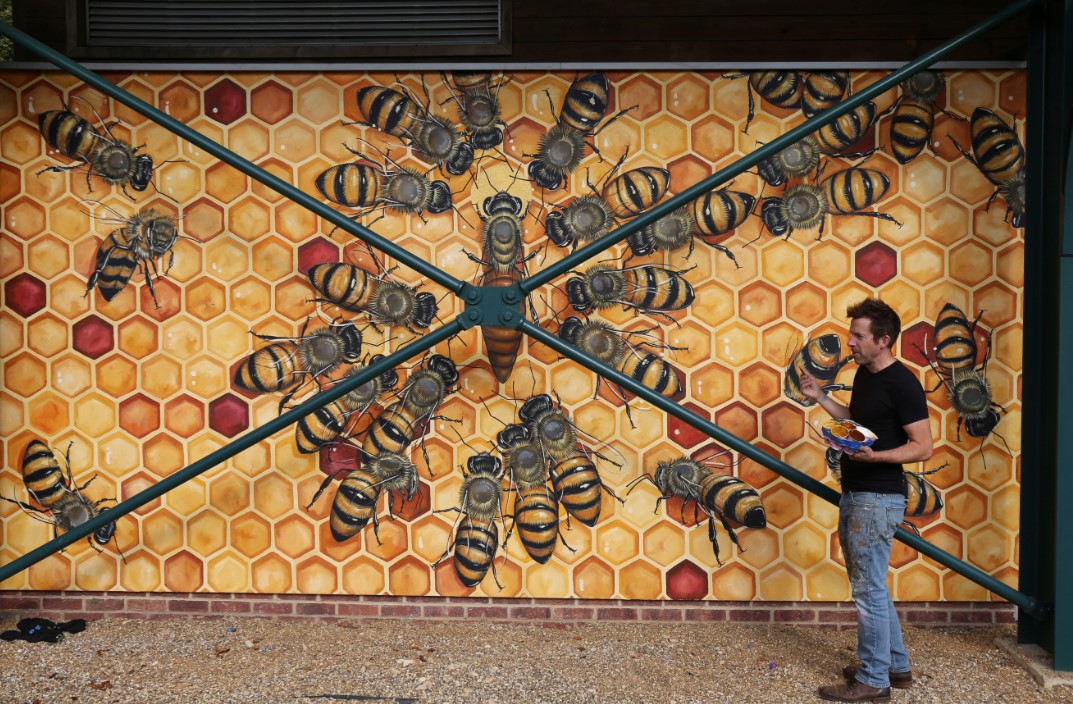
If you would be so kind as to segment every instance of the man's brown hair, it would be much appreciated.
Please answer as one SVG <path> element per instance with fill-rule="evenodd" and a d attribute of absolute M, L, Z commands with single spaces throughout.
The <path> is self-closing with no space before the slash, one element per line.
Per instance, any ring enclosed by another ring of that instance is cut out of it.
<path fill-rule="evenodd" d="M 890 347 L 893 347 L 901 331 L 901 324 L 900 317 L 888 304 L 877 298 L 863 300 L 849 307 L 846 314 L 850 319 L 867 318 L 871 321 L 871 332 L 875 341 L 886 335 L 890 337 Z"/>

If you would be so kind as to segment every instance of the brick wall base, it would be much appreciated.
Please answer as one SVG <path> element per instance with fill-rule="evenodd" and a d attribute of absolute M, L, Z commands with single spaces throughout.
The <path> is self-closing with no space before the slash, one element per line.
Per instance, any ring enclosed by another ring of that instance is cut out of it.
<path fill-rule="evenodd" d="M 349 619 L 398 619 L 436 621 L 469 619 L 543 622 L 547 625 L 601 621 L 651 621 L 670 622 L 695 621 L 749 623 L 782 623 L 833 629 L 853 628 L 856 624 L 856 610 L 851 602 L 763 602 L 510 599 L 467 597 L 436 597 L 169 593 L 0 591 L 0 618 L 42 616 L 58 620 L 116 617 L 154 619 L 197 616 L 215 618 L 257 617 L 293 621 L 333 621 Z M 923 627 L 966 627 L 1016 623 L 1016 606 L 1005 602 L 904 602 L 897 605 L 902 624 Z"/>

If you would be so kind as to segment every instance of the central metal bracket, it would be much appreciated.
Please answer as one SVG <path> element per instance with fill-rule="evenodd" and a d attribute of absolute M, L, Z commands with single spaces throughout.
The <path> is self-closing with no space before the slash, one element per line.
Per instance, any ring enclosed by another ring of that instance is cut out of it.
<path fill-rule="evenodd" d="M 498 286 L 474 286 L 467 283 L 458 294 L 465 304 L 465 308 L 458 321 L 467 329 L 479 325 L 494 325 L 518 329 L 525 319 L 523 300 L 524 294 L 518 284 L 504 287 Z"/>

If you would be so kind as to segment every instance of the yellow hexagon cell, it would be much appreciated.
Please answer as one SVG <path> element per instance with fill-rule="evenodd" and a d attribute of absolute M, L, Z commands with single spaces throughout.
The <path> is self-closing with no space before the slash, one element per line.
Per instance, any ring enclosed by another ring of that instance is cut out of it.
<path fill-rule="evenodd" d="M 267 128 L 253 120 L 245 120 L 230 128 L 228 132 L 228 140 L 227 144 L 230 149 L 248 160 L 256 161 L 269 154 L 269 132 Z"/>
<path fill-rule="evenodd" d="M 774 287 L 762 282 L 757 282 L 747 286 L 740 292 L 738 309 L 740 318 L 756 327 L 763 327 L 779 318 L 782 312 L 781 297 L 780 291 Z"/>
<path fill-rule="evenodd" d="M 826 292 L 809 282 L 803 282 L 786 291 L 786 316 L 792 320 L 802 325 L 809 326 L 815 325 L 825 317 L 827 312 L 827 304 Z"/>
<path fill-rule="evenodd" d="M 161 586 L 163 572 L 161 563 L 159 559 L 146 551 L 139 551 L 132 554 L 128 553 L 120 571 L 120 582 L 124 590 L 132 592 L 146 592 L 158 590 Z"/>
<path fill-rule="evenodd" d="M 230 310 L 242 319 L 252 322 L 262 317 L 270 311 L 272 302 L 270 286 L 255 278 L 250 277 L 233 284 L 230 288 Z"/>
<path fill-rule="evenodd" d="M 321 558 L 314 557 L 298 564 L 296 570 L 296 585 L 299 592 L 310 594 L 329 594 L 336 591 L 338 579 L 336 567 Z"/>
<path fill-rule="evenodd" d="M 967 541 L 967 555 L 970 562 L 986 572 L 993 573 L 1000 567 L 1009 562 L 1013 555 L 1011 535 L 1000 527 L 991 525 L 987 525 L 975 530 L 969 534 Z"/>
<path fill-rule="evenodd" d="M 74 417 L 75 425 L 83 432 L 92 437 L 98 437 L 104 434 L 116 426 L 116 408 L 113 402 L 98 393 L 92 393 L 75 401 L 74 410 Z"/>
<path fill-rule="evenodd" d="M 670 112 L 687 120 L 695 119 L 709 110 L 711 86 L 702 77 L 687 74 L 674 79 L 667 84 L 666 91 L 666 109 Z"/>
<path fill-rule="evenodd" d="M 311 123 L 322 124 L 335 119 L 339 117 L 342 98 L 341 92 L 338 87 L 323 79 L 319 79 L 301 87 L 297 92 L 296 108 L 299 114 Z"/>
<path fill-rule="evenodd" d="M 70 252 L 68 245 L 55 237 L 46 236 L 32 241 L 27 248 L 27 263 L 31 271 L 43 278 L 49 279 L 65 271 L 69 265 Z"/>
<path fill-rule="evenodd" d="M 272 142 L 277 153 L 282 157 L 293 163 L 299 163 L 311 157 L 317 149 L 317 138 L 316 133 L 309 125 L 297 120 L 292 120 L 274 129 Z"/>
<path fill-rule="evenodd" d="M 307 279 L 303 277 L 293 277 L 275 286 L 275 307 L 277 312 L 288 317 L 293 320 L 300 320 L 313 313 L 316 304 L 312 301 L 312 290 Z"/>
<path fill-rule="evenodd" d="M 717 357 L 731 366 L 740 366 L 755 358 L 758 352 L 758 340 L 755 330 L 738 322 L 733 322 L 715 331 L 715 352 Z"/>
<path fill-rule="evenodd" d="M 708 407 L 718 407 L 733 398 L 735 388 L 733 371 L 721 365 L 714 363 L 705 366 L 693 372 L 689 377 L 690 393 L 694 399 Z"/>
<path fill-rule="evenodd" d="M 202 188 L 202 172 L 193 165 L 188 163 L 172 163 L 161 166 L 155 176 L 161 193 L 166 195 L 178 202 L 189 202 L 198 196 Z"/>
<path fill-rule="evenodd" d="M 825 601 L 844 601 L 850 598 L 850 589 L 847 575 L 845 569 L 833 564 L 825 563 L 807 573 L 805 577 L 807 597 L 812 600 Z"/>
<path fill-rule="evenodd" d="M 808 263 L 808 275 L 811 281 L 829 290 L 850 278 L 853 270 L 853 264 L 850 252 L 840 244 L 832 241 L 827 240 L 816 244 L 809 248 L 807 257 Z"/>
<path fill-rule="evenodd" d="M 271 545 L 271 528 L 268 522 L 262 518 L 252 513 L 246 513 L 231 520 L 229 526 L 230 544 L 237 550 L 248 558 L 254 558 L 268 550 Z"/>
<path fill-rule="evenodd" d="M 88 554 L 77 559 L 75 569 L 75 584 L 79 589 L 87 591 L 106 591 L 112 589 L 117 582 L 119 558 L 109 553 L 100 553 L 90 550 Z"/>
<path fill-rule="evenodd" d="M 758 595 L 760 599 L 774 601 L 797 601 L 803 599 L 804 589 L 804 581 L 802 575 L 792 567 L 783 563 L 765 571 L 759 575 L 759 582 L 760 586 Z"/>
<path fill-rule="evenodd" d="M 978 72 L 963 71 L 952 74 L 949 78 L 947 90 L 948 100 L 948 107 L 956 110 L 965 116 L 971 116 L 976 107 L 983 105 L 994 105 L 996 101 L 996 86 L 989 78 Z"/>
<path fill-rule="evenodd" d="M 180 363 L 159 353 L 149 359 L 141 365 L 142 388 L 152 397 L 161 400 L 170 397 L 180 389 L 182 384 L 182 367 Z"/>
<path fill-rule="evenodd" d="M 822 561 L 826 556 L 828 533 L 808 522 L 801 522 L 787 531 L 784 537 L 784 550 L 787 558 L 800 568 L 807 570 Z"/>
<path fill-rule="evenodd" d="M 163 350 L 179 360 L 186 360 L 203 350 L 202 327 L 185 316 L 177 316 L 166 321 L 162 326 L 161 343 Z"/>
<path fill-rule="evenodd" d="M 692 147 L 695 152 L 710 162 L 716 162 L 732 154 L 735 147 L 735 128 L 724 120 L 714 115 L 710 115 L 703 118 L 692 125 L 690 132 Z"/>
<path fill-rule="evenodd" d="M 999 490 L 992 498 L 991 507 L 991 516 L 994 521 L 1016 535 L 1020 527 L 1020 486 L 1012 485 Z"/>
<path fill-rule="evenodd" d="M 660 565 L 666 567 L 671 565 L 678 560 L 683 553 L 685 546 L 685 542 L 683 530 L 679 525 L 664 521 L 645 531 L 643 538 L 643 553 L 650 559 Z"/>
<path fill-rule="evenodd" d="M 982 323 L 993 328 L 1015 319 L 1017 315 L 1017 296 L 1014 291 L 1000 283 L 992 283 L 974 291 L 973 302 L 975 310 L 983 310 L 984 312 L 980 319 Z"/>
<path fill-rule="evenodd" d="M 97 364 L 96 383 L 98 389 L 113 398 L 117 399 L 132 391 L 137 383 L 137 367 L 134 363 L 119 354 L 111 356 Z"/>
<path fill-rule="evenodd" d="M 947 190 L 945 165 L 931 155 L 923 153 L 903 168 L 902 191 L 922 205 L 936 198 Z"/>
<path fill-rule="evenodd" d="M 231 472 L 213 480 L 210 485 L 209 494 L 211 504 L 224 515 L 229 516 L 234 515 L 246 509 L 250 502 L 250 486 L 248 480 Z"/>
<path fill-rule="evenodd" d="M 206 497 L 204 481 L 200 479 L 193 479 L 167 492 L 165 499 L 167 506 L 182 515 L 189 516 L 206 506 Z"/>
<path fill-rule="evenodd" d="M 226 366 L 211 357 L 202 355 L 187 364 L 185 377 L 186 387 L 189 391 L 207 400 L 215 398 L 227 390 L 229 382 L 228 371 Z"/>
<path fill-rule="evenodd" d="M 251 570 L 251 582 L 255 591 L 262 593 L 285 593 L 290 591 L 292 583 L 292 566 L 282 558 L 276 555 L 269 555 L 254 561 Z"/>
<path fill-rule="evenodd" d="M 276 207 L 275 220 L 277 231 L 292 242 L 299 243 L 315 235 L 318 230 L 318 218 L 305 208 L 290 202 L 285 202 Z"/>
<path fill-rule="evenodd" d="M 208 561 L 206 569 L 207 581 L 213 590 L 220 593 L 239 592 L 246 591 L 248 585 L 249 563 L 233 552 L 228 551 Z"/>
<path fill-rule="evenodd" d="M 92 371 L 88 363 L 79 357 L 67 356 L 52 363 L 51 378 L 53 388 L 70 397 L 76 396 L 88 389 L 93 381 Z M 11 374 L 9 370 L 7 377 L 9 387 L 11 387 Z"/>
<path fill-rule="evenodd" d="M 208 557 L 223 547 L 226 541 L 227 529 L 227 523 L 223 517 L 213 511 L 205 511 L 189 519 L 187 526 L 188 531 L 187 538 L 187 546 L 195 552 L 203 556 Z"/>
<path fill-rule="evenodd" d="M 635 531 L 620 521 L 614 521 L 598 526 L 596 545 L 597 553 L 614 564 L 621 564 L 639 554 L 639 538 Z"/>
<path fill-rule="evenodd" d="M 762 407 L 778 398 L 781 392 L 781 378 L 779 374 L 765 364 L 757 363 L 741 371 L 739 375 L 739 394 L 746 400 L 758 408 Z"/>
<path fill-rule="evenodd" d="M 711 356 L 711 336 L 710 332 L 695 322 L 687 321 L 680 326 L 667 331 L 667 344 L 672 347 L 679 348 L 675 352 L 676 364 L 682 368 L 690 368 L 707 361 Z"/>
<path fill-rule="evenodd" d="M 383 593 L 386 584 L 385 569 L 383 565 L 368 557 L 361 556 L 344 565 L 342 569 L 342 587 L 344 592 L 348 594 L 360 594 L 373 595 Z"/>
<path fill-rule="evenodd" d="M 258 198 L 250 196 L 228 207 L 228 227 L 229 231 L 246 242 L 252 242 L 267 234 L 271 228 L 271 212 L 268 206 Z M 208 270 L 215 273 L 213 252 L 207 250 Z"/>
<path fill-rule="evenodd" d="M 638 560 L 620 569 L 620 581 L 619 590 L 623 597 L 628 599 L 649 600 L 659 599 L 663 591 L 663 579 L 660 570 L 654 566 L 642 560 Z"/>
<path fill-rule="evenodd" d="M 36 203 L 27 199 L 20 199 L 7 207 L 3 222 L 7 229 L 14 235 L 23 239 L 28 240 L 41 233 L 45 229 L 46 215 L 44 209 Z"/>
<path fill-rule="evenodd" d="M 716 599 L 730 601 L 749 601 L 756 597 L 756 575 L 748 568 L 740 564 L 733 563 L 721 568 L 712 575 L 712 594 Z"/>
<path fill-rule="evenodd" d="M 367 528 L 364 534 L 366 539 L 367 551 L 372 555 L 386 562 L 390 562 L 405 552 L 408 547 L 408 543 L 406 526 L 397 520 L 390 520 L 381 523 L 379 530 L 379 543 L 372 533 L 372 528 Z"/>
<path fill-rule="evenodd" d="M 879 298 L 890 305 L 898 314 L 903 321 L 918 319 L 921 313 L 920 301 L 921 293 L 919 287 L 913 286 L 901 280 L 895 280 L 879 289 Z"/>
<path fill-rule="evenodd" d="M 207 193 L 217 199 L 220 203 L 229 204 L 233 202 L 246 192 L 249 184 L 248 179 L 244 174 L 233 167 L 223 163 L 215 163 L 206 170 L 206 189 Z"/>
<path fill-rule="evenodd" d="M 660 498 L 660 492 L 651 482 L 643 481 L 634 488 L 625 499 L 625 503 L 618 511 L 617 515 L 638 529 L 643 530 L 659 522 L 663 511 L 656 512 L 656 503 Z M 650 474 L 654 473 L 656 466 L 646 466 L 645 471 Z"/>
<path fill-rule="evenodd" d="M 852 305 L 859 302 L 864 299 L 873 297 L 870 289 L 854 281 L 852 281 L 832 291 L 831 296 L 831 310 L 834 315 L 840 319 L 843 319 L 848 308 Z"/>
<path fill-rule="evenodd" d="M 249 268 L 249 251 L 247 247 L 229 237 L 222 237 L 214 240 L 205 246 L 206 271 L 210 274 L 221 281 L 231 281 L 246 273 Z"/>
<path fill-rule="evenodd" d="M 960 159 L 950 165 L 951 173 L 949 186 L 951 194 L 967 204 L 979 204 L 985 202 L 990 196 L 995 188 L 973 163 L 965 159 Z"/>
<path fill-rule="evenodd" d="M 950 274 L 961 282 L 973 287 L 981 283 L 992 275 L 992 264 L 993 256 L 991 250 L 982 246 L 971 240 L 953 248 L 949 254 L 950 262 Z"/>

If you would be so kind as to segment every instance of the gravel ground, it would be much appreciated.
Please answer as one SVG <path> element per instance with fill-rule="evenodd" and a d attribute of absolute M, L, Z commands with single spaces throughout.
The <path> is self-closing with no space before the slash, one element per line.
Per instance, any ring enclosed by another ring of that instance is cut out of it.
<path fill-rule="evenodd" d="M 324 702 L 339 701 L 528 703 L 621 702 L 773 704 L 818 701 L 816 687 L 836 681 L 842 666 L 854 662 L 855 633 L 778 625 L 608 623 L 551 628 L 538 625 L 479 622 L 424 623 L 383 621 L 300 624 L 256 619 L 226 620 L 174 619 L 150 621 L 115 618 L 90 622 L 85 632 L 68 636 L 60 644 L 0 642 L 0 700 L 4 703 L 125 703 Z M 1014 626 L 967 629 L 906 629 L 917 682 L 911 690 L 893 690 L 893 702 L 988 703 L 1073 702 L 1073 688 L 1063 686 L 1044 691 L 993 643 L 996 636 L 1014 637 Z M 15 619 L 0 620 L 0 630 L 14 628 Z"/>

